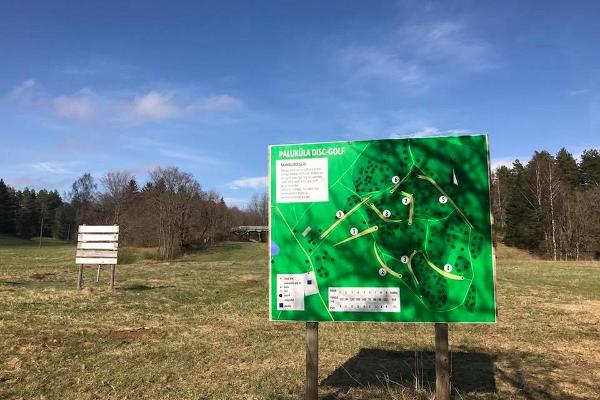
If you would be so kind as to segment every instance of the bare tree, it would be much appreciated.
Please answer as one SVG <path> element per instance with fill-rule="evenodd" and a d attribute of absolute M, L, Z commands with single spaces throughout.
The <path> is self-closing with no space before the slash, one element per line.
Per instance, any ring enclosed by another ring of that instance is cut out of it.
<path fill-rule="evenodd" d="M 253 195 L 247 207 L 247 211 L 248 211 L 255 216 L 255 220 L 254 224 L 259 225 L 268 225 L 268 196 L 266 192 L 261 195 Z"/>
<path fill-rule="evenodd" d="M 104 189 L 104 193 L 100 197 L 101 202 L 105 211 L 105 223 L 112 224 L 121 224 L 121 217 L 127 198 L 127 190 L 129 186 L 129 182 L 134 178 L 132 174 L 126 171 L 109 171 L 99 180 Z"/>
<path fill-rule="evenodd" d="M 150 172 L 151 184 L 149 192 L 159 229 L 159 255 L 163 258 L 170 259 L 176 257 L 186 242 L 186 238 L 189 233 L 191 212 L 193 200 L 201 194 L 200 186 L 191 174 L 179 171 L 176 167 L 163 168 L 159 167 Z"/>
<path fill-rule="evenodd" d="M 97 186 L 91 174 L 85 173 L 74 181 L 72 188 L 68 195 L 68 197 L 75 211 L 76 217 L 76 224 L 91 224 L 96 223 L 98 219 L 97 198 Z"/>

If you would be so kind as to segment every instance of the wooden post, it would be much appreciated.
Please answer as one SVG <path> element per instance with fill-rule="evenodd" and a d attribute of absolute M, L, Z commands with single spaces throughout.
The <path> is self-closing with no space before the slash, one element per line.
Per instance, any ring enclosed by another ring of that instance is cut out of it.
<path fill-rule="evenodd" d="M 114 290 L 115 275 L 116 267 L 114 264 L 112 265 L 111 266 L 111 271 L 110 288 L 112 290 Z"/>
<path fill-rule="evenodd" d="M 450 376 L 449 372 L 448 341 L 448 323 L 435 323 L 435 359 L 436 381 L 436 393 L 435 400 L 450 400 Z"/>
<path fill-rule="evenodd" d="M 42 238 L 43 230 L 44 220 L 42 216 L 41 221 L 40 231 L 39 240 L 39 247 L 41 247 L 42 243 Z"/>
<path fill-rule="evenodd" d="M 306 371 L 305 400 L 318 400 L 318 322 L 306 322 Z"/>
<path fill-rule="evenodd" d="M 77 289 L 81 289 L 82 288 L 83 274 L 83 264 L 79 264 L 79 267 L 77 281 Z"/>
<path fill-rule="evenodd" d="M 98 265 L 97 268 L 97 272 L 96 283 L 100 282 L 99 281 L 100 274 L 101 270 L 101 265 Z"/>

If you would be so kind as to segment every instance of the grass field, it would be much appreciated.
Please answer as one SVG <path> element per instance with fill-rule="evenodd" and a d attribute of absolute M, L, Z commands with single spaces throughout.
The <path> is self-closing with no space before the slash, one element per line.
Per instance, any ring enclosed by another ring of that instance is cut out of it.
<path fill-rule="evenodd" d="M 265 244 L 228 242 L 211 250 L 168 263 L 129 256 L 132 263 L 118 266 L 115 292 L 108 291 L 108 268 L 102 274 L 100 284 L 95 283 L 95 269 L 85 269 L 85 290 L 75 291 L 74 245 L 46 240 L 40 249 L 36 243 L 0 237 L 0 399 L 301 399 L 304 381 L 304 325 L 300 323 L 269 323 L 267 315 L 267 268 Z M 594 399 L 600 390 L 600 263 L 554 263 L 523 256 L 518 252 L 501 249 L 497 277 L 499 323 L 491 325 L 450 325 L 450 340 L 454 395 L 460 399 Z M 388 399 L 431 398 L 433 378 L 433 327 L 429 324 L 322 324 L 320 328 L 320 392 L 325 399 Z"/>

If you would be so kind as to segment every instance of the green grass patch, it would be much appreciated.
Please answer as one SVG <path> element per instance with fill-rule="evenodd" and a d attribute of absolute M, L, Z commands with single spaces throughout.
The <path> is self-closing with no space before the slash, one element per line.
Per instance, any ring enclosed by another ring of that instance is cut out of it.
<path fill-rule="evenodd" d="M 96 267 L 85 267 L 84 290 L 76 291 L 75 244 L 55 243 L 36 247 L 36 242 L 0 237 L 0 398 L 5 399 L 99 399 L 302 399 L 304 372 L 304 324 L 268 322 L 267 270 L 267 246 L 263 243 L 228 243 L 170 262 L 147 259 L 152 249 L 119 249 L 131 262 L 117 266 L 115 291 L 108 290 L 110 268 L 104 267 L 96 284 Z M 597 353 L 600 315 L 599 263 L 558 263 L 513 257 L 498 262 L 497 277 L 499 323 L 490 325 L 450 325 L 454 394 L 457 399 L 593 399 L 600 390 L 600 359 Z M 433 385 L 432 376 L 433 326 L 428 324 L 321 323 L 320 328 L 320 391 L 327 399 L 431 399 Z"/>

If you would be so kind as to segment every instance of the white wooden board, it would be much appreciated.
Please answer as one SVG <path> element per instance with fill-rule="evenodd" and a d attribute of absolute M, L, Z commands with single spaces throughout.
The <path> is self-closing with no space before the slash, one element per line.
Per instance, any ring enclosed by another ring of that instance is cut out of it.
<path fill-rule="evenodd" d="M 76 255 L 76 264 L 109 265 L 117 265 L 119 229 L 119 225 L 105 225 L 101 226 L 91 225 L 79 225 L 78 240 Z"/>
<path fill-rule="evenodd" d="M 79 249 L 76 253 L 76 257 L 99 257 L 104 258 L 108 257 L 115 258 L 117 257 L 117 251 L 115 250 L 83 250 Z"/>
<path fill-rule="evenodd" d="M 118 248 L 118 243 L 116 242 L 81 242 L 77 244 L 77 249 L 100 250 L 117 250 Z"/>
<path fill-rule="evenodd" d="M 81 242 L 114 242 L 118 241 L 118 234 L 89 234 L 83 233 L 85 234 L 78 234 L 78 241 Z"/>
<path fill-rule="evenodd" d="M 91 264 L 95 265 L 102 264 L 117 264 L 117 258 L 94 258 L 80 257 L 76 257 L 76 264 Z"/>
<path fill-rule="evenodd" d="M 93 225 L 80 225 L 79 228 L 78 233 L 118 233 L 119 231 L 119 226 L 117 225 L 91 226 Z"/>

